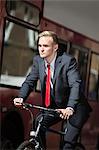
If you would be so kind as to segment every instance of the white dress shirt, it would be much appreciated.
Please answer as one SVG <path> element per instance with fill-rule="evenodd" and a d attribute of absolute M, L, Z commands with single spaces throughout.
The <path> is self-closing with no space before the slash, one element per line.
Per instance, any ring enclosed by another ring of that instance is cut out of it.
<path fill-rule="evenodd" d="M 55 63 L 55 61 L 56 59 L 57 53 L 50 64 L 50 68 L 51 78 L 50 82 L 52 90 L 53 89 L 53 85 L 52 80 L 54 75 Z M 46 60 L 45 61 L 45 71 L 47 75 L 48 70 L 47 65 L 48 64 Z"/>

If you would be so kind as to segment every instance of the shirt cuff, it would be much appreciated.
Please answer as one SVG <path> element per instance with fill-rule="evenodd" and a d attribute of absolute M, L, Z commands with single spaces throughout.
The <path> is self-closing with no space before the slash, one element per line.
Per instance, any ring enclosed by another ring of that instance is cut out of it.
<path fill-rule="evenodd" d="M 73 111 L 74 113 L 74 109 L 71 107 L 66 107 L 69 109 Z"/>

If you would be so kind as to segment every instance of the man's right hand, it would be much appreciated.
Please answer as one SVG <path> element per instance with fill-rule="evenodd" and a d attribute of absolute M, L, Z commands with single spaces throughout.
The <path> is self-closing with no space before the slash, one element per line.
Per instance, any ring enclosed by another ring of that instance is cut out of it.
<path fill-rule="evenodd" d="M 12 101 L 14 101 L 14 105 L 17 106 L 21 106 L 23 102 L 23 98 L 16 98 Z"/>

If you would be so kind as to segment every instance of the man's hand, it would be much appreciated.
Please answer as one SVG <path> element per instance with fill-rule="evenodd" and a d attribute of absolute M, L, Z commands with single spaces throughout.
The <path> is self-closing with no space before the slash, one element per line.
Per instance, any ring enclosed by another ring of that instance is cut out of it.
<path fill-rule="evenodd" d="M 65 120 L 65 119 L 69 119 L 70 116 L 73 115 L 74 111 L 73 108 L 69 107 L 65 108 L 67 109 L 58 109 L 56 110 L 60 113 L 60 117 Z"/>
<path fill-rule="evenodd" d="M 19 106 L 21 106 L 23 102 L 23 98 L 16 98 L 12 101 L 14 101 L 14 105 L 18 107 Z"/>

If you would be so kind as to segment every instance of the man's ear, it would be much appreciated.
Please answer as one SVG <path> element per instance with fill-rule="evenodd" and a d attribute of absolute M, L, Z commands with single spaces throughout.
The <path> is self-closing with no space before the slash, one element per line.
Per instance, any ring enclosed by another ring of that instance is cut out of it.
<path fill-rule="evenodd" d="M 58 44 L 55 44 L 54 46 L 54 50 L 57 51 L 58 47 Z"/>

